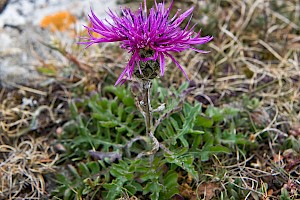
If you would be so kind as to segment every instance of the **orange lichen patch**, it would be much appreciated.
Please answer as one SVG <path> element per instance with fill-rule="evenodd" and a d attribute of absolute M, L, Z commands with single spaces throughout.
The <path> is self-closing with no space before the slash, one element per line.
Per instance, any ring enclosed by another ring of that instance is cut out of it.
<path fill-rule="evenodd" d="M 76 22 L 76 18 L 70 13 L 67 11 L 61 11 L 52 15 L 48 15 L 43 18 L 40 23 L 40 26 L 43 28 L 48 28 L 52 31 L 64 31 L 68 30 L 68 28 Z"/>

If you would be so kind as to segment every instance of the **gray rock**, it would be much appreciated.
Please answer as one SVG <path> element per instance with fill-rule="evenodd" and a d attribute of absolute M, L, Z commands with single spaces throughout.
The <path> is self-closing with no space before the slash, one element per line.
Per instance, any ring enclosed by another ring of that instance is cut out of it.
<path fill-rule="evenodd" d="M 0 85 L 10 85 L 15 83 L 20 84 L 25 84 L 39 79 L 40 75 L 36 72 L 35 67 L 39 62 L 39 59 L 57 59 L 62 62 L 67 62 L 59 53 L 52 51 L 41 43 L 42 42 L 49 43 L 51 36 L 54 35 L 65 41 L 63 43 L 74 42 L 74 39 L 63 33 L 53 33 L 47 30 L 43 30 L 39 24 L 44 17 L 60 11 L 68 11 L 77 17 L 77 22 L 74 28 L 78 31 L 83 29 L 83 24 L 87 24 L 87 14 L 90 13 L 90 8 L 92 8 L 99 18 L 106 18 L 107 16 L 106 12 L 109 8 L 115 11 L 116 7 L 115 0 L 108 1 L 106 0 L 92 0 L 88 1 L 78 0 L 38 0 L 34 1 L 30 0 L 11 0 L 0 15 L 0 39 L 1 43 L 0 48 Z"/>

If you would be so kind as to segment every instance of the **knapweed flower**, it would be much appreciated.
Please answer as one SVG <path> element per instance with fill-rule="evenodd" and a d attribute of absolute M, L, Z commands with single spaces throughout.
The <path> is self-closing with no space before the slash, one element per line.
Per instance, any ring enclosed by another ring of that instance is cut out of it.
<path fill-rule="evenodd" d="M 144 9 L 141 3 L 137 12 L 132 12 L 129 8 L 121 9 L 122 17 L 110 10 L 108 13 L 111 19 L 111 23 L 108 19 L 100 20 L 92 10 L 89 18 L 92 26 L 90 27 L 85 26 L 89 33 L 89 37 L 82 38 L 87 40 L 79 43 L 82 44 L 86 44 L 88 47 L 96 43 L 113 42 L 121 42 L 121 48 L 128 50 L 131 55 L 130 60 L 118 79 L 115 85 L 122 84 L 124 80 L 132 78 L 133 73 L 137 70 L 141 75 L 143 72 L 140 67 L 147 62 L 159 63 L 160 75 L 163 76 L 165 71 L 165 58 L 169 57 L 185 75 L 188 78 L 186 73 L 178 62 L 169 52 L 180 52 L 189 49 L 202 53 L 207 53 L 206 51 L 200 50 L 193 47 L 195 45 L 205 44 L 214 38 L 210 36 L 200 37 L 200 32 L 196 33 L 194 31 L 195 24 L 193 27 L 189 28 L 192 15 L 184 29 L 179 26 L 192 13 L 193 7 L 179 15 L 179 9 L 172 19 L 169 15 L 174 2 L 173 0 L 172 1 L 169 8 L 165 8 L 165 3 L 158 3 L 154 0 L 154 6 L 147 12 L 146 0 L 144 0 Z M 97 37 L 92 33 L 94 32 L 99 34 L 102 36 Z"/>

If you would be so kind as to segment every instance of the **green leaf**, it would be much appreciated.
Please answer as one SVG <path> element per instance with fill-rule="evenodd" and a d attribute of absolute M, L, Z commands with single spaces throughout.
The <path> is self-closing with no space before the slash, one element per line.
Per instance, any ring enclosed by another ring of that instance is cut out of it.
<path fill-rule="evenodd" d="M 194 126 L 195 121 L 197 116 L 201 111 L 201 105 L 197 103 L 194 107 L 186 103 L 185 102 L 183 109 L 184 114 L 185 118 L 183 125 L 183 127 L 179 132 L 173 139 L 173 140 L 177 140 L 175 139 L 179 138 L 183 144 L 184 147 L 188 147 L 189 145 L 185 138 L 184 139 L 184 135 L 190 131 Z"/>
<path fill-rule="evenodd" d="M 179 139 L 184 147 L 189 147 L 189 143 L 188 142 L 184 137 L 183 135 L 178 137 L 180 138 Z"/>
<path fill-rule="evenodd" d="M 40 66 L 42 67 L 38 67 L 36 68 L 38 72 L 43 74 L 46 75 L 51 76 L 55 76 L 57 73 L 57 69 L 54 67 L 48 67 Z"/>
<path fill-rule="evenodd" d="M 134 181 L 133 181 L 129 183 L 128 183 L 123 187 L 126 188 L 131 195 L 133 195 L 137 193 L 135 192 L 142 191 L 143 191 L 143 187 L 138 183 Z"/>
<path fill-rule="evenodd" d="M 124 105 L 129 106 L 134 106 L 135 104 L 134 105 L 134 100 L 131 95 L 131 93 L 130 95 L 124 86 L 119 87 L 111 86 L 107 86 L 102 89 L 106 92 L 110 92 L 117 96 L 124 104 Z"/>
<path fill-rule="evenodd" d="M 203 139 L 204 143 L 205 141 L 204 147 L 211 146 L 214 144 L 214 138 L 212 134 L 213 133 L 206 132 L 205 134 L 204 132 Z"/>
<path fill-rule="evenodd" d="M 189 82 L 184 82 L 183 85 L 182 83 L 178 89 L 178 94 L 182 93 L 184 90 L 188 88 L 189 84 Z"/>
<path fill-rule="evenodd" d="M 192 147 L 191 145 L 191 150 L 193 150 L 193 151 L 197 149 L 201 143 L 202 137 L 199 135 L 195 135 L 193 138 Z"/>
<path fill-rule="evenodd" d="M 205 133 L 204 131 L 196 130 L 192 129 L 188 131 L 188 133 L 197 135 L 201 135 Z"/>
<path fill-rule="evenodd" d="M 123 177 L 127 179 L 127 180 L 131 180 L 133 177 L 134 176 L 132 172 L 128 171 L 130 169 L 130 165 L 125 161 L 123 160 L 119 160 L 121 161 L 117 164 L 113 164 L 110 170 L 110 173 L 115 177 Z"/>
<path fill-rule="evenodd" d="M 166 135 L 167 133 L 168 137 L 173 139 L 173 145 L 177 144 L 176 143 L 176 138 L 174 137 L 176 133 L 176 129 L 175 131 L 171 123 L 167 122 L 165 122 L 166 126 L 166 131 L 167 129 Z"/>
<path fill-rule="evenodd" d="M 199 115 L 199 117 L 198 115 L 195 123 L 197 126 L 198 126 L 206 128 L 210 128 L 212 127 L 214 122 L 211 118 L 204 116 Z"/>
<path fill-rule="evenodd" d="M 61 174 L 57 174 L 56 176 L 56 180 L 61 183 L 64 184 L 68 182 L 68 181 L 65 176 Z"/>
<path fill-rule="evenodd" d="M 221 109 L 211 106 L 207 106 L 209 107 L 207 108 L 205 113 L 208 117 L 213 119 L 213 121 L 218 122 L 222 121 L 223 119 L 224 121 L 224 115 Z"/>
<path fill-rule="evenodd" d="M 78 169 L 79 167 L 81 174 L 82 172 L 82 175 L 86 177 L 90 175 L 90 172 L 87 166 L 83 163 L 79 163 L 78 165 Z"/>
<path fill-rule="evenodd" d="M 172 117 L 170 117 L 169 120 L 172 125 L 173 126 L 175 130 L 179 130 L 179 126 L 177 121 Z"/>
<path fill-rule="evenodd" d="M 150 193 L 152 194 L 150 196 L 151 200 L 158 200 L 160 195 L 159 196 L 161 189 L 162 191 L 163 187 L 160 183 L 159 184 L 157 180 L 153 180 L 153 181 L 147 183 L 147 184 L 144 189 L 143 193 L 144 195 Z"/>
<path fill-rule="evenodd" d="M 81 179 L 80 175 L 78 174 L 77 170 L 74 166 L 69 164 L 68 167 L 70 171 L 72 174 L 72 176 L 73 174 L 76 178 Z"/>
<path fill-rule="evenodd" d="M 200 153 L 199 151 L 200 158 L 201 156 L 201 161 L 204 162 L 209 160 L 210 152 L 206 151 L 201 151 Z"/>
<path fill-rule="evenodd" d="M 204 146 L 204 148 L 197 153 L 196 154 L 200 155 L 201 159 L 201 161 L 205 161 L 209 160 L 209 156 L 214 154 L 221 153 L 231 153 L 232 151 L 228 148 L 220 145 L 212 146 L 206 145 L 208 146 Z"/>
<path fill-rule="evenodd" d="M 189 150 L 189 148 L 185 147 L 181 147 L 183 148 L 174 149 L 173 151 L 174 155 L 179 156 L 181 156 L 186 155 Z"/>
<path fill-rule="evenodd" d="M 64 192 L 64 200 L 71 200 L 71 198 L 73 195 L 73 193 L 71 189 L 69 188 L 67 188 Z"/>
<path fill-rule="evenodd" d="M 206 148 L 205 150 L 206 150 L 211 153 L 232 153 L 232 151 L 228 148 L 224 146 L 218 145 L 214 146 L 211 146 Z"/>
<path fill-rule="evenodd" d="M 245 145 L 249 145 L 253 144 L 250 140 L 243 135 L 241 134 L 237 134 L 237 135 L 233 133 L 225 132 L 221 135 L 223 137 L 220 140 L 221 143 L 226 144 L 236 144 Z"/>
<path fill-rule="evenodd" d="M 223 109 L 223 113 L 228 116 L 235 116 L 241 111 L 239 109 L 235 108 L 228 107 L 224 107 Z"/>
<path fill-rule="evenodd" d="M 135 106 L 134 99 L 130 96 L 126 96 L 126 98 L 122 99 L 123 103 L 127 106 Z"/>
<path fill-rule="evenodd" d="M 223 121 L 225 118 L 230 117 L 235 115 L 240 111 L 237 109 L 228 107 L 220 108 L 215 107 L 211 106 L 208 106 L 205 113 L 206 115 L 207 116 L 213 119 L 213 121 L 218 122 Z"/>
<path fill-rule="evenodd" d="M 135 114 L 131 112 L 131 113 L 128 114 L 126 118 L 126 123 L 129 124 L 127 123 L 132 123 L 134 120 Z"/>
<path fill-rule="evenodd" d="M 144 182 L 148 180 L 150 180 L 155 179 L 159 177 L 159 174 L 155 172 L 157 171 L 155 169 L 151 169 L 147 168 L 147 171 L 144 171 L 144 172 L 139 178 Z"/>
<path fill-rule="evenodd" d="M 176 172 L 172 170 L 168 172 L 164 177 L 164 185 L 166 188 L 170 188 L 178 185 L 177 180 L 178 180 L 178 176 L 177 172 Z"/>
<path fill-rule="evenodd" d="M 119 196 L 120 195 L 122 191 L 123 185 L 126 181 L 127 180 L 123 177 L 118 177 L 118 178 L 113 180 L 112 183 L 109 183 L 103 184 L 103 187 L 108 190 L 108 192 L 105 198 L 105 199 L 110 200 L 115 200 L 117 196 Z"/>
<path fill-rule="evenodd" d="M 179 185 L 177 181 L 178 181 L 178 173 L 176 171 L 170 170 L 164 177 L 164 181 L 163 181 L 165 189 L 162 195 L 164 199 L 171 199 L 172 196 L 179 193 Z"/>
<path fill-rule="evenodd" d="M 78 114 L 78 110 L 75 104 L 75 102 L 71 101 L 70 105 L 69 106 L 70 111 L 72 116 L 75 118 L 76 118 Z"/>
<path fill-rule="evenodd" d="M 99 123 L 102 127 L 107 128 L 112 128 L 118 126 L 119 123 L 116 121 L 99 121 Z"/>
<path fill-rule="evenodd" d="M 127 129 L 127 127 L 123 127 L 125 126 L 121 127 L 116 127 L 116 131 L 119 133 L 125 132 Z"/>
<path fill-rule="evenodd" d="M 199 177 L 197 172 L 194 167 L 193 163 L 194 159 L 192 155 L 188 155 L 178 156 L 174 154 L 172 155 L 166 153 L 164 154 L 167 160 L 167 162 L 172 163 L 180 167 L 192 175 L 198 182 L 199 178 Z"/>
<path fill-rule="evenodd" d="M 98 163 L 94 161 L 92 162 L 90 162 L 86 163 L 86 166 L 91 170 L 91 174 L 96 174 L 100 172 L 100 167 Z"/>
<path fill-rule="evenodd" d="M 132 195 L 134 195 L 137 191 L 136 187 L 134 187 L 134 186 L 130 184 L 126 184 L 124 187 L 127 191 L 126 192 Z"/>
<path fill-rule="evenodd" d="M 280 200 L 291 200 L 289 196 L 290 196 L 287 190 L 285 190 L 287 189 L 283 187 L 281 190 Z"/>

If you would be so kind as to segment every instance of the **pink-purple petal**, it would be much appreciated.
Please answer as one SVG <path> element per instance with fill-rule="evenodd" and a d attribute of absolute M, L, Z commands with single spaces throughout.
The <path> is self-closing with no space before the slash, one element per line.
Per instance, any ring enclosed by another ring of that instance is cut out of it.
<path fill-rule="evenodd" d="M 194 45 L 201 45 L 207 43 L 214 38 L 210 36 L 201 37 L 199 31 L 198 33 L 194 32 L 195 25 L 190 28 L 189 27 L 192 17 L 193 7 L 182 13 L 178 10 L 172 18 L 169 16 L 175 0 L 171 0 L 171 5 L 167 8 L 165 8 L 165 2 L 160 3 L 154 2 L 154 6 L 147 12 L 146 0 L 144 0 L 144 6 L 141 4 L 137 12 L 133 12 L 128 8 L 121 9 L 123 16 L 120 16 L 115 12 L 108 10 L 108 16 L 112 19 L 108 20 L 106 19 L 100 20 L 92 10 L 89 19 L 92 26 L 90 27 L 84 26 L 88 32 L 88 37 L 81 37 L 84 41 L 77 43 L 86 45 L 86 48 L 94 44 L 109 42 L 120 42 L 120 47 L 129 51 L 132 55 L 128 63 L 115 84 L 118 85 L 129 79 L 131 79 L 136 66 L 138 69 L 141 74 L 142 73 L 138 62 L 146 62 L 150 60 L 158 60 L 160 65 L 160 75 L 163 76 L 165 71 L 165 56 L 168 56 L 183 73 L 188 78 L 186 73 L 178 62 L 170 53 L 173 52 L 181 52 L 190 49 L 200 53 L 209 53 L 205 51 L 195 48 Z M 146 48 L 151 48 L 154 52 L 153 56 L 142 58 L 139 55 L 140 50 Z M 182 30 L 180 27 L 182 23 L 190 15 L 187 25 Z M 92 34 L 93 32 L 98 33 L 99 37 Z"/>

